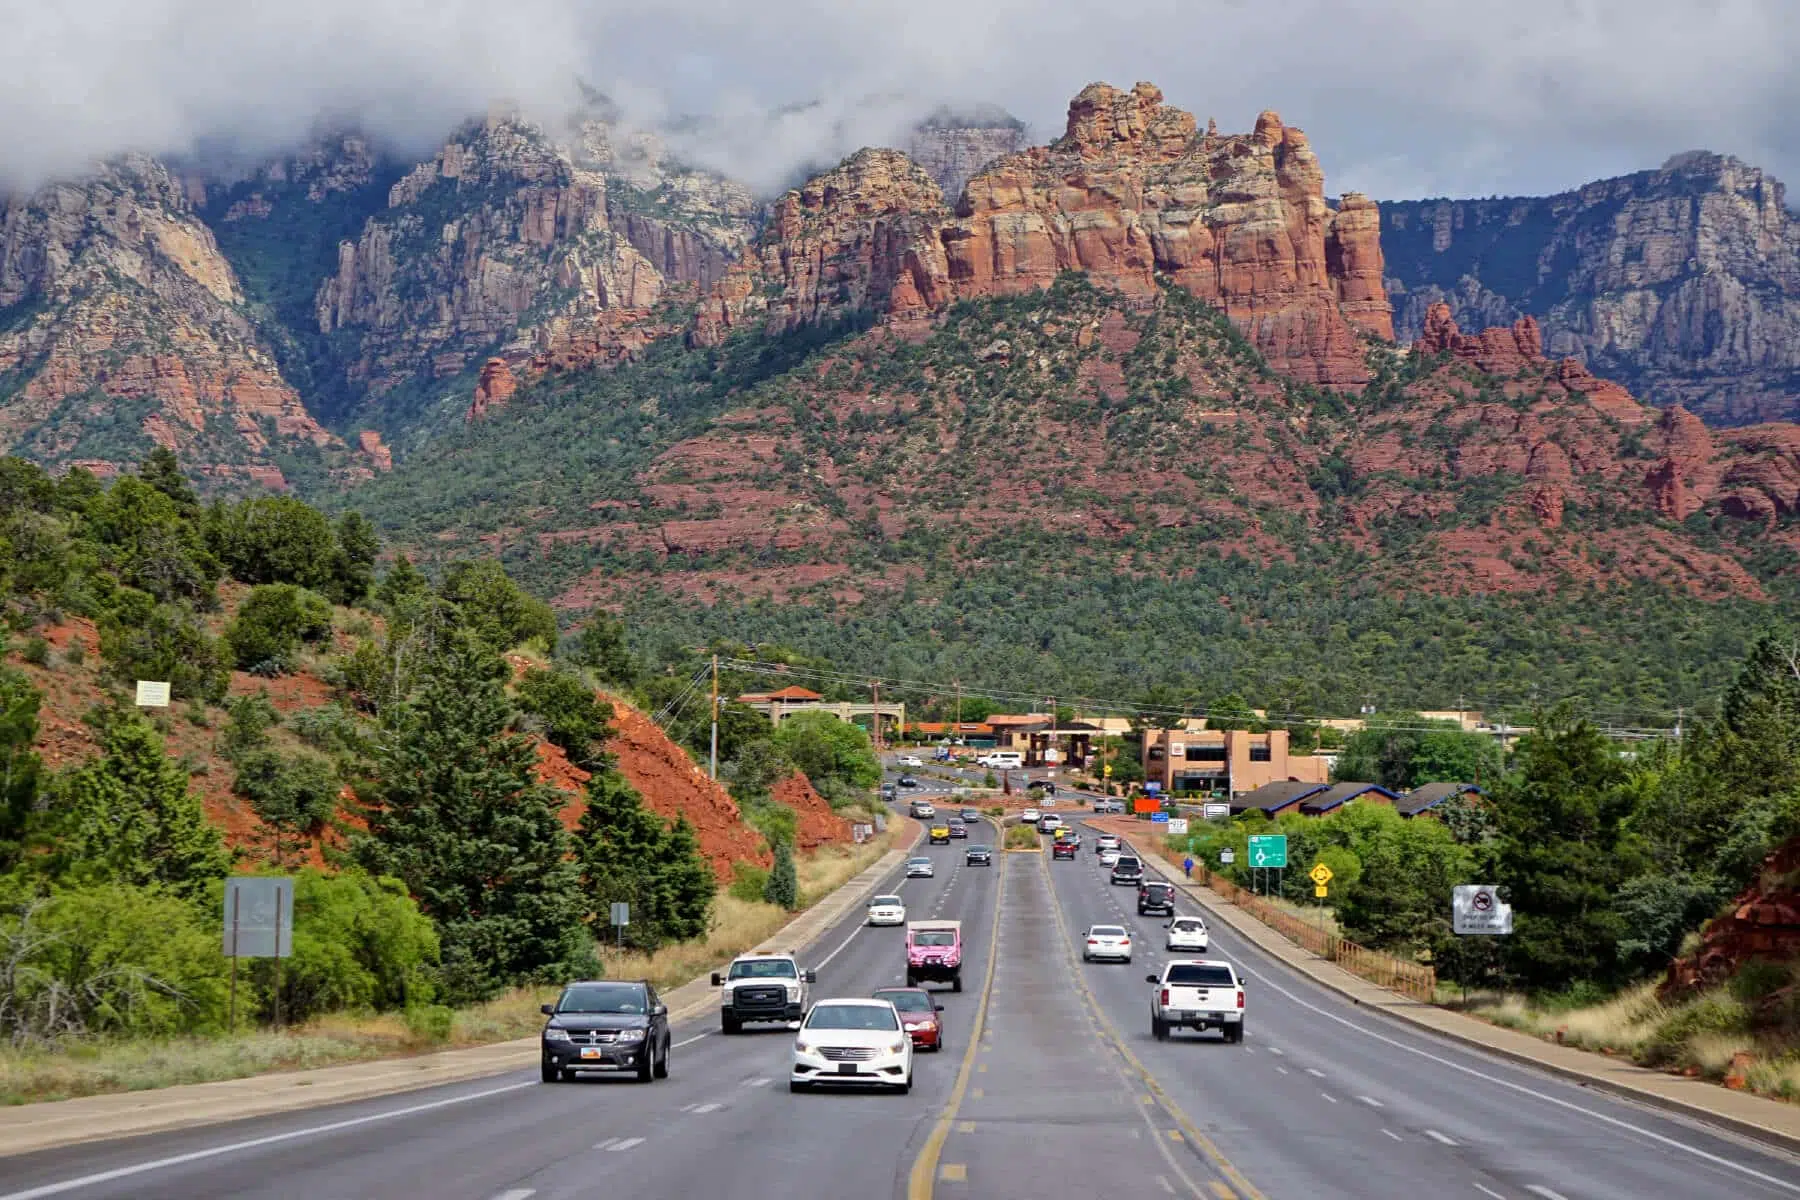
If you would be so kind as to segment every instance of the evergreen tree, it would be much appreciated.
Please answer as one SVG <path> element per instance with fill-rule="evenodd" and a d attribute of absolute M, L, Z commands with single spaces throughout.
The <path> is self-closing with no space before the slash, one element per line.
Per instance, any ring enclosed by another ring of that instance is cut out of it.
<path fill-rule="evenodd" d="M 626 628 L 623 623 L 601 609 L 594 609 L 578 638 L 574 661 L 590 668 L 601 683 L 617 688 L 629 688 L 635 685 L 640 674 L 637 662 L 625 643 Z"/>
<path fill-rule="evenodd" d="M 16 862 L 28 820 L 37 800 L 40 763 L 32 748 L 37 734 L 41 695 L 20 672 L 0 666 L 0 871 L 9 870 Z"/>
<path fill-rule="evenodd" d="M 596 935 L 603 937 L 610 923 L 610 904 L 623 901 L 631 906 L 626 940 L 635 947 L 651 950 L 667 941 L 685 940 L 705 933 L 715 886 L 711 871 L 700 853 L 696 836 L 684 819 L 672 827 L 644 806 L 638 793 L 615 768 L 598 769 L 588 784 L 588 804 L 576 833 L 582 885 L 590 903 Z"/>
<path fill-rule="evenodd" d="M 138 477 L 169 498 L 183 520 L 192 521 L 200 515 L 200 503 L 179 465 L 179 460 L 172 450 L 158 445 L 149 454 L 139 468 Z"/>
<path fill-rule="evenodd" d="M 429 581 L 423 573 L 418 570 L 407 555 L 401 553 L 376 590 L 376 598 L 385 608 L 392 610 L 406 600 L 424 595 L 430 591 Z"/>
<path fill-rule="evenodd" d="M 1622 884 L 1636 873 L 1637 860 L 1625 832 L 1632 804 L 1623 763 L 1599 730 L 1564 706 L 1534 719 L 1534 731 L 1519 741 L 1519 769 L 1495 788 L 1493 796 L 1500 837 L 1498 860 L 1500 882 L 1510 887 L 1516 927 L 1507 947 L 1511 971 L 1522 984 L 1538 990 L 1558 990 L 1582 980 L 1605 985 L 1621 977 L 1620 939 L 1628 930 L 1614 903 Z"/>
<path fill-rule="evenodd" d="M 98 734 L 102 757 L 64 774 L 53 785 L 48 820 L 52 870 L 89 882 L 119 882 L 139 886 L 162 884 L 191 899 L 202 899 L 210 885 L 225 875 L 231 862 L 218 831 L 208 822 L 198 799 L 188 789 L 188 774 L 165 753 L 162 739 L 146 719 L 129 707 L 96 710 L 88 719 Z"/>
<path fill-rule="evenodd" d="M 354 840 L 352 854 L 372 874 L 400 878 L 440 928 L 446 987 L 455 999 L 480 998 L 507 984 L 558 977 L 584 955 L 579 919 L 583 908 L 568 837 L 559 820 L 563 795 L 536 778 L 536 750 L 530 738 L 509 732 L 514 713 L 501 685 L 502 662 L 464 637 L 455 637 L 439 652 L 414 696 L 381 711 L 382 735 L 367 811 L 367 832 Z"/>
<path fill-rule="evenodd" d="M 790 911 L 798 909 L 799 901 L 797 874 L 791 850 L 787 841 L 781 839 L 775 843 L 773 864 L 765 887 L 764 900 Z"/>
<path fill-rule="evenodd" d="M 335 528 L 336 548 L 333 558 L 331 579 L 324 589 L 335 603 L 346 605 L 360 605 L 367 597 L 373 582 L 375 564 L 380 548 L 379 536 L 372 523 L 358 511 L 350 510 L 341 516 Z"/>

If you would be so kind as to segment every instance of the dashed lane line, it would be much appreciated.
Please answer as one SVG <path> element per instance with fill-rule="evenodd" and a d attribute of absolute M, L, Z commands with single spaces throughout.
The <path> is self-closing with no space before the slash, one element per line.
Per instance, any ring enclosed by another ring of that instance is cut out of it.
<path fill-rule="evenodd" d="M 1385 1107 L 1382 1102 L 1372 1097 L 1364 1095 L 1359 1095 L 1355 1098 L 1360 1102 L 1370 1107 L 1378 1109 Z"/>
<path fill-rule="evenodd" d="M 1455 1147 L 1459 1145 L 1457 1141 L 1442 1133 L 1433 1129 L 1423 1129 L 1424 1135 L 1441 1144 L 1450 1147 Z"/>
<path fill-rule="evenodd" d="M 1547 1187 L 1540 1185 L 1527 1185 L 1525 1190 L 1543 1198 L 1543 1200 L 1567 1200 L 1561 1194 Z"/>

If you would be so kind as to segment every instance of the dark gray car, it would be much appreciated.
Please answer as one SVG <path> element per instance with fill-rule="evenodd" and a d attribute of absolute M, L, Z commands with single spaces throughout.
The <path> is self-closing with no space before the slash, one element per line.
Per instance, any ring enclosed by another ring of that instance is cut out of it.
<path fill-rule="evenodd" d="M 541 1006 L 548 1019 L 541 1035 L 542 1082 L 549 1083 L 570 1079 L 579 1071 L 634 1071 L 641 1082 L 669 1076 L 670 1037 L 667 1008 L 647 981 L 590 980 L 568 984 L 556 1003 Z"/>

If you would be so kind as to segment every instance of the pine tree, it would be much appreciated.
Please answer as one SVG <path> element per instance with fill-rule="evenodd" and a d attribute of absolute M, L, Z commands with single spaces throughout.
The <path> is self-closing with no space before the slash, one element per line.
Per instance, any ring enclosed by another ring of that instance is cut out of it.
<path fill-rule="evenodd" d="M 196 901 L 229 870 L 230 857 L 217 830 L 208 823 L 198 798 L 188 791 L 188 774 L 166 754 L 161 737 L 142 715 L 121 705 L 90 714 L 89 721 L 98 734 L 103 756 L 62 776 L 53 787 L 48 823 L 53 842 L 52 869 L 87 881 L 123 882 L 139 886 L 163 885 Z"/>
<path fill-rule="evenodd" d="M 774 849 L 774 861 L 765 888 L 764 896 L 765 900 L 789 911 L 797 910 L 799 901 L 797 875 L 791 850 L 786 840 L 776 841 Z"/>
<path fill-rule="evenodd" d="M 16 861 L 28 820 L 37 800 L 40 762 L 32 748 L 37 735 L 41 695 L 21 673 L 0 667 L 0 871 L 9 870 Z"/>
<path fill-rule="evenodd" d="M 609 767 L 596 772 L 588 784 L 588 804 L 576 833 L 583 889 L 590 903 L 596 936 L 604 936 L 610 923 L 610 904 L 623 901 L 631 906 L 626 940 L 635 947 L 651 950 L 667 941 L 685 940 L 705 933 L 716 884 L 690 824 L 681 819 L 672 826 L 644 806 L 640 796 L 617 770 Z"/>
<path fill-rule="evenodd" d="M 496 659 L 464 638 L 453 638 L 425 673 L 418 694 L 384 710 L 375 782 L 368 789 L 367 832 L 353 842 L 353 857 L 373 874 L 398 877 L 440 927 L 446 987 L 454 999 L 477 998 L 508 984 L 559 977 L 585 954 L 580 918 L 583 907 L 568 837 L 559 820 L 562 793 L 536 779 L 536 749 L 531 739 L 509 732 L 514 713 L 502 687 Z"/>
<path fill-rule="evenodd" d="M 182 471 L 177 456 L 168 448 L 158 445 L 148 455 L 139 468 L 138 474 L 141 479 L 173 501 L 180 516 L 185 520 L 195 520 L 200 514 L 199 500 Z"/>

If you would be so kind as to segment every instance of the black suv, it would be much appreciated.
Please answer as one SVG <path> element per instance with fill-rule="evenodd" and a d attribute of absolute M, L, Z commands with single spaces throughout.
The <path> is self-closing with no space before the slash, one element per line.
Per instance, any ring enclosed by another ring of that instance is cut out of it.
<path fill-rule="evenodd" d="M 971 845 L 965 851 L 965 865 L 975 865 L 992 866 L 992 851 L 987 845 Z"/>
<path fill-rule="evenodd" d="M 1139 857 L 1121 855 L 1111 870 L 1110 881 L 1113 885 L 1126 884 L 1136 885 L 1143 881 L 1143 869 Z"/>
<path fill-rule="evenodd" d="M 541 1034 L 542 1081 L 549 1084 L 572 1078 L 582 1070 L 634 1071 L 640 1082 L 669 1076 L 670 1035 L 667 1008 L 647 981 L 592 980 L 568 984 L 555 1004 L 542 1005 L 541 1011 L 549 1018 Z"/>
<path fill-rule="evenodd" d="M 1173 916 L 1175 912 L 1175 890 L 1171 884 L 1164 882 L 1145 882 L 1140 884 L 1137 899 L 1137 911 L 1139 915 L 1162 915 Z"/>

